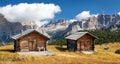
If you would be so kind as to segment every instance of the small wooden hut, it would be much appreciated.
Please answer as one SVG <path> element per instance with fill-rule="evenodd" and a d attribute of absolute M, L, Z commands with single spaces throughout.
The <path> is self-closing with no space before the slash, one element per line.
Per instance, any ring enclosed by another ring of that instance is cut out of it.
<path fill-rule="evenodd" d="M 47 50 L 47 43 L 50 38 L 48 34 L 43 31 L 41 31 L 33 29 L 29 29 L 27 30 L 26 30 L 22 32 L 21 33 L 16 35 L 12 37 L 14 40 L 14 50 L 17 51 L 38 51 Z"/>
<path fill-rule="evenodd" d="M 94 51 L 94 40 L 97 38 L 95 36 L 87 32 L 76 32 L 78 33 L 74 33 L 66 37 L 67 43 L 67 49 L 71 51 L 90 51 L 90 50 Z"/>

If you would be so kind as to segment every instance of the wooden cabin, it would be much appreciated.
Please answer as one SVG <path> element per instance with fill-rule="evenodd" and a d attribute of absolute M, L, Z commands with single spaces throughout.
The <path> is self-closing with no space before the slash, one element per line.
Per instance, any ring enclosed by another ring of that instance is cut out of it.
<path fill-rule="evenodd" d="M 74 33 L 66 37 L 67 43 L 67 49 L 71 51 L 94 51 L 94 40 L 97 38 L 95 36 L 87 32 L 76 32 L 78 33 Z"/>
<path fill-rule="evenodd" d="M 47 50 L 47 43 L 50 38 L 48 34 L 43 31 L 41 31 L 33 29 L 29 29 L 27 30 L 26 30 L 22 32 L 21 33 L 16 35 L 12 37 L 14 40 L 14 50 L 17 51 L 40 51 Z"/>

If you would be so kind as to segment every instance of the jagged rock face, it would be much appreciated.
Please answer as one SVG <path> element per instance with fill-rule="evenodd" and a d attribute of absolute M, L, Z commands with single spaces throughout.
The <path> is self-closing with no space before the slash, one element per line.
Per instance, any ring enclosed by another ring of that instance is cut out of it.
<path fill-rule="evenodd" d="M 30 28 L 34 29 L 37 29 L 38 27 L 35 21 L 24 21 L 26 22 L 21 22 L 22 26 L 23 26 L 23 30 L 32 29 Z"/>
<path fill-rule="evenodd" d="M 88 30 L 93 30 L 97 28 L 98 28 L 98 24 L 97 17 L 90 17 L 88 25 L 88 28 L 89 26 Z"/>
<path fill-rule="evenodd" d="M 115 24 L 119 21 L 120 21 L 120 16 L 116 14 L 112 15 L 99 15 L 98 18 L 98 24 L 99 28 L 106 27 L 104 28 L 109 28 L 111 26 Z"/>
<path fill-rule="evenodd" d="M 117 22 L 117 23 L 109 27 L 108 30 L 115 31 L 120 30 L 120 21 Z"/>
<path fill-rule="evenodd" d="M 26 24 L 22 25 L 22 24 L 18 22 L 13 22 L 15 23 L 11 22 L 8 22 L 10 21 L 6 20 L 2 14 L 0 14 L 0 41 L 12 41 L 11 36 L 15 35 L 19 33 L 23 30 L 25 30 L 33 28 L 37 28 L 37 26 L 36 25 L 32 25 L 32 28 L 31 25 L 24 25 Z"/>
<path fill-rule="evenodd" d="M 65 30 L 68 32 L 74 32 L 79 30 L 83 30 L 82 27 L 82 22 L 78 21 L 76 21 L 74 22 L 68 26 L 69 27 Z"/>
<path fill-rule="evenodd" d="M 12 34 L 12 35 L 17 33 L 20 32 L 21 28 L 22 30 L 22 25 L 21 24 L 17 22 L 13 23 L 9 22 L 5 19 L 3 15 L 0 15 L 0 34 L 6 33 L 7 34 Z"/>
<path fill-rule="evenodd" d="M 60 37 L 62 37 L 66 34 L 70 34 L 68 33 L 75 32 L 81 30 L 90 30 L 103 29 L 103 28 L 106 29 L 112 30 L 116 30 L 120 28 L 120 15 L 116 14 L 110 15 L 101 14 L 96 17 L 97 16 L 91 16 L 89 19 L 85 20 L 85 19 L 81 21 L 75 21 L 71 22 L 63 20 L 59 20 L 55 22 L 51 22 L 45 25 L 44 28 L 48 30 L 49 31 L 54 32 L 52 31 L 56 31 L 53 37 L 55 38 L 59 36 Z"/>
<path fill-rule="evenodd" d="M 68 28 L 74 28 L 70 30 L 72 31 L 70 32 L 77 31 L 76 29 L 81 30 L 79 29 L 84 30 L 92 30 L 104 28 L 107 29 L 112 26 L 116 24 L 117 24 L 117 27 L 120 21 L 120 15 L 116 14 L 112 15 L 106 15 L 100 14 L 102 15 L 98 15 L 98 17 L 93 16 L 88 19 L 89 20 L 84 20 L 77 22 L 77 24 L 73 22 L 71 25 L 70 24 Z M 79 23 L 80 23 L 80 24 L 79 25 Z"/>
<path fill-rule="evenodd" d="M 6 39 L 7 38 L 11 38 L 9 37 L 18 33 L 19 33 L 22 28 L 22 25 L 21 24 L 17 22 L 13 23 L 9 22 L 5 19 L 3 15 L 0 14 L 0 41 Z M 8 39 L 8 40 L 9 40 L 10 39 Z"/>
<path fill-rule="evenodd" d="M 53 31 L 64 30 L 69 27 L 67 26 L 72 23 L 68 21 L 63 20 L 65 19 L 60 19 L 57 21 L 51 21 L 47 24 L 43 25 L 42 28 L 43 28 L 47 31 Z"/>

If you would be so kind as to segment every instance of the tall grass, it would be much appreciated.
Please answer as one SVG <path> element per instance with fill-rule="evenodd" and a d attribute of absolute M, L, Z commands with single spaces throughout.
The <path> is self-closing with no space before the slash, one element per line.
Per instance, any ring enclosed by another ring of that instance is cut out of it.
<path fill-rule="evenodd" d="M 120 55 L 118 54 L 113 53 L 115 52 L 115 50 L 120 48 L 120 44 L 118 43 L 111 43 L 107 45 L 110 48 L 108 50 L 104 50 L 104 48 L 106 45 L 104 45 L 104 44 L 100 46 L 101 45 L 96 45 L 95 48 L 95 53 L 93 54 L 88 55 L 80 53 L 70 52 L 65 49 L 67 47 L 65 46 L 64 45 L 62 50 L 61 51 L 58 47 L 57 49 L 57 46 L 52 45 L 48 46 L 48 50 L 56 54 L 54 55 L 56 56 L 25 56 L 19 55 L 15 52 L 11 51 L 13 50 L 13 43 L 12 45 L 2 46 L 0 48 L 0 64 L 120 64 Z"/>

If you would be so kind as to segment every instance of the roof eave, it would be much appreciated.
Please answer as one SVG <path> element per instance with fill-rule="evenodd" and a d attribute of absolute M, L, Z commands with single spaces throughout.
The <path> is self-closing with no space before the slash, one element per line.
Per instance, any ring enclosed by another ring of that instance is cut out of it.
<path fill-rule="evenodd" d="M 36 32 L 43 36 L 49 40 L 50 40 L 50 36 L 49 35 L 47 36 L 43 34 L 36 30 L 32 30 L 34 31 L 30 31 L 30 32 L 19 37 L 15 37 L 20 34 L 15 35 L 12 37 L 11 38 L 15 40 L 16 40 L 30 33 L 35 31 Z M 48 38 L 48 36 L 49 36 L 49 37 Z"/>
<path fill-rule="evenodd" d="M 64 39 L 74 40 L 78 40 L 79 38 L 74 39 L 70 38 L 65 37 L 67 38 Z"/>

